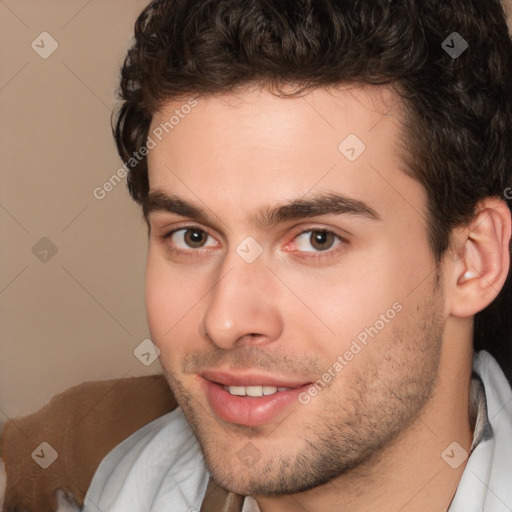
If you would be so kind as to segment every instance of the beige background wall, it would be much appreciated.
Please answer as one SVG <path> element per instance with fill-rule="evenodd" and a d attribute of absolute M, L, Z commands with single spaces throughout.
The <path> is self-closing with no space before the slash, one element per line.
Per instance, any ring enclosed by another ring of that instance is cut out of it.
<path fill-rule="evenodd" d="M 0 3 L 0 151 L 1 156 L 0 211 L 1 244 L 0 255 L 0 424 L 9 417 L 29 413 L 46 403 L 54 394 L 83 381 L 161 372 L 158 360 L 145 367 L 132 352 L 148 335 L 144 310 L 143 281 L 146 233 L 137 208 L 129 199 L 124 180 L 100 201 L 93 196 L 93 190 L 104 183 L 121 165 L 110 133 L 110 117 L 113 106 L 119 68 L 130 40 L 135 19 L 147 0 L 8 0 Z M 45 59 L 30 46 L 35 39 L 34 48 L 44 56 L 58 43 L 58 48 Z"/>
<path fill-rule="evenodd" d="M 145 228 L 141 221 L 138 208 L 129 200 L 124 181 L 98 201 L 92 191 L 107 181 L 120 166 L 110 132 L 110 115 L 113 107 L 118 71 L 131 36 L 134 19 L 147 0 L 0 0 L 0 149 L 2 174 L 0 190 L 1 263 L 0 268 L 0 424 L 8 418 L 29 413 L 46 403 L 54 394 L 82 381 L 156 373 L 161 371 L 158 360 L 146 367 L 135 357 L 134 350 L 148 335 L 144 310 L 143 273 L 145 254 Z M 512 14 L 512 0 L 506 0 L 507 9 Z M 59 48 L 47 56 L 56 43 Z"/>

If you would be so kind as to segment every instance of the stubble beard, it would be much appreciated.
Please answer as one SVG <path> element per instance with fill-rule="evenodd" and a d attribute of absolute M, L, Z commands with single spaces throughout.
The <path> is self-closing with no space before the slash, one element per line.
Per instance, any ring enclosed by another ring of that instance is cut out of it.
<path fill-rule="evenodd" d="M 398 317 L 362 350 L 372 350 L 370 344 L 384 344 L 388 351 L 380 350 L 373 360 L 375 365 L 356 366 L 346 380 L 344 371 L 334 379 L 333 386 L 320 392 L 311 403 L 322 400 L 323 407 L 314 420 L 308 417 L 308 405 L 297 404 L 294 410 L 301 414 L 301 428 L 293 421 L 297 414 L 292 414 L 268 435 L 262 427 L 220 426 L 210 413 L 182 384 L 166 371 L 168 381 L 198 441 L 209 472 L 219 485 L 232 492 L 245 495 L 282 495 L 298 493 L 317 487 L 355 470 L 371 460 L 378 458 L 383 449 L 392 442 L 397 442 L 416 420 L 433 394 L 437 378 L 441 341 L 444 324 L 440 294 L 438 290 L 421 308 L 417 316 L 411 314 L 397 323 Z M 250 441 L 260 450 L 261 458 L 252 466 L 244 464 L 238 452 Z M 285 447 L 282 440 L 288 431 L 293 433 Z M 344 391 L 343 397 L 336 394 L 336 388 Z"/>

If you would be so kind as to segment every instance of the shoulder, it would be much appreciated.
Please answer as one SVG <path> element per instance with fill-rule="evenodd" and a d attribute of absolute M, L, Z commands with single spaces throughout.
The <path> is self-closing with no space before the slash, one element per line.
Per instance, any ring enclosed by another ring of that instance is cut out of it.
<path fill-rule="evenodd" d="M 115 447 L 103 460 L 96 471 L 86 496 L 83 512 L 95 512 L 99 509 L 111 512 L 120 512 L 157 511 L 160 503 L 163 509 L 166 504 L 180 505 L 184 511 L 200 503 L 209 477 L 196 439 L 181 409 L 178 408 L 144 426 Z"/>

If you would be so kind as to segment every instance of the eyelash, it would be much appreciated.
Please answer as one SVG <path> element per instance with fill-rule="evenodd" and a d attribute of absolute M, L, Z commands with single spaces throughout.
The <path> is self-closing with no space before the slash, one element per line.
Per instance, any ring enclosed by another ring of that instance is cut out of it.
<path fill-rule="evenodd" d="M 289 241 L 285 243 L 285 247 L 289 245 L 291 241 L 298 239 L 303 234 L 317 232 L 331 234 L 335 237 L 338 243 L 331 248 L 321 251 L 290 251 L 301 253 L 301 259 L 316 260 L 332 256 L 337 253 L 348 244 L 347 239 L 343 237 L 335 231 L 330 229 L 317 227 L 312 226 L 302 230 L 292 235 Z M 205 233 L 208 237 L 215 238 L 206 230 L 202 227 L 194 225 L 185 225 L 168 232 L 161 236 L 164 242 L 168 242 L 173 235 L 181 231 L 185 232 L 191 230 L 199 231 Z M 185 249 L 175 248 L 171 248 L 172 252 L 178 255 L 195 256 L 200 257 L 205 251 L 210 252 L 210 248 Z"/>
<path fill-rule="evenodd" d="M 348 243 L 347 239 L 341 236 L 340 234 L 333 230 L 316 226 L 310 226 L 295 233 L 290 237 L 289 241 L 285 243 L 285 248 L 292 242 L 296 242 L 298 238 L 305 234 L 318 233 L 324 233 L 335 237 L 334 245 L 331 247 L 323 251 L 314 250 L 310 251 L 289 251 L 292 252 L 300 253 L 300 258 L 314 261 L 331 257 L 333 257 L 346 247 Z"/>
<path fill-rule="evenodd" d="M 194 230 L 199 231 L 205 233 L 208 237 L 215 238 L 208 231 L 201 227 L 194 225 L 184 225 L 169 232 L 163 235 L 162 238 L 165 242 L 168 242 L 172 236 L 178 232 L 183 231 L 185 232 Z M 201 256 L 204 251 L 209 252 L 209 248 L 204 248 L 192 249 L 194 248 L 187 249 L 175 248 L 171 248 L 172 252 L 179 255 L 194 256 Z"/>

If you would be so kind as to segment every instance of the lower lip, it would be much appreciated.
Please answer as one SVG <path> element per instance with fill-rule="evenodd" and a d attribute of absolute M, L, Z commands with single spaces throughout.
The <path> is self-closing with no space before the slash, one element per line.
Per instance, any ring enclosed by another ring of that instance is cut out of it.
<path fill-rule="evenodd" d="M 298 397 L 301 392 L 308 388 L 309 384 L 287 391 L 276 392 L 275 394 L 258 397 L 243 397 L 232 395 L 221 385 L 202 378 L 202 383 L 209 403 L 214 412 L 218 417 L 227 422 L 247 426 L 259 426 L 268 423 L 284 410 L 292 404 L 298 402 Z"/>

